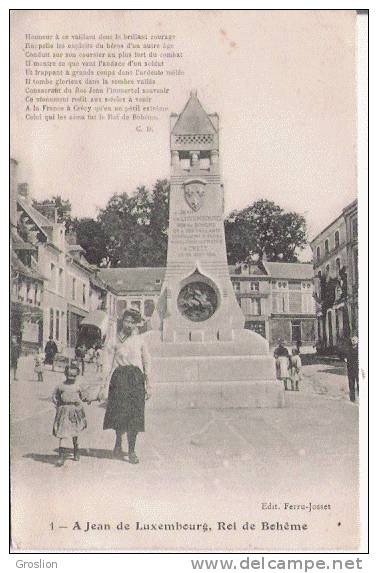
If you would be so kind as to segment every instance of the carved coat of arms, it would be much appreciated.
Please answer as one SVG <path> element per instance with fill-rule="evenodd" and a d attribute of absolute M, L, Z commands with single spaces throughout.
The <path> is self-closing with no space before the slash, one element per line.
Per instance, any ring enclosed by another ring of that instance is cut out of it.
<path fill-rule="evenodd" d="M 184 193 L 186 202 L 193 211 L 198 211 L 201 207 L 203 202 L 203 198 L 205 194 L 205 184 L 198 182 L 192 182 L 194 183 L 189 183 L 185 185 L 185 189 Z"/>

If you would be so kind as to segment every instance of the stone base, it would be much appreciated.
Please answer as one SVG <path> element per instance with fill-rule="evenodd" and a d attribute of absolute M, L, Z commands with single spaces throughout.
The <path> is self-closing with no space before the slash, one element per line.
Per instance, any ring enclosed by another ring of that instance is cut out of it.
<path fill-rule="evenodd" d="M 152 390 L 152 396 L 147 406 L 156 409 L 206 409 L 215 408 L 219 409 L 234 408 L 279 408 L 284 407 L 284 391 L 279 381 L 260 380 L 260 381 L 205 382 L 171 383 L 157 383 Z"/>
<path fill-rule="evenodd" d="M 276 381 L 275 362 L 269 351 L 267 343 L 261 336 L 246 330 L 233 331 L 232 341 L 221 341 L 199 344 L 195 341 L 180 343 L 161 342 L 160 333 L 152 331 L 146 334 L 152 360 L 151 377 L 153 388 L 152 406 L 158 408 L 199 408 L 282 407 L 284 403 L 284 391 L 281 383 Z"/>

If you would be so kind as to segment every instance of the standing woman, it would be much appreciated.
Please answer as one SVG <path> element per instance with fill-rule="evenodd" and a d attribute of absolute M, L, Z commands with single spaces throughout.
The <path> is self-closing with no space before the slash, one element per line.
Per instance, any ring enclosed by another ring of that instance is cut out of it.
<path fill-rule="evenodd" d="M 149 380 L 150 363 L 148 351 L 143 336 L 139 334 L 138 327 L 141 323 L 141 316 L 139 312 L 133 309 L 125 310 L 122 320 L 122 328 L 115 348 L 112 369 L 115 365 L 110 381 L 107 406 L 103 426 L 104 430 L 109 429 L 115 430 L 116 434 L 115 446 L 113 452 L 114 457 L 123 459 L 127 454 L 123 449 L 124 434 L 127 434 L 128 447 L 128 459 L 131 464 L 138 464 L 139 460 L 135 453 L 135 447 L 138 432 L 144 432 L 144 422 L 145 400 L 150 397 Z"/>

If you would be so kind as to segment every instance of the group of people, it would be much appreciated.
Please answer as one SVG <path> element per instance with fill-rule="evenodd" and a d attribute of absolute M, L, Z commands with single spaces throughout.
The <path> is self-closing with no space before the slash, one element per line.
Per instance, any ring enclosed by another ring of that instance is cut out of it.
<path fill-rule="evenodd" d="M 276 377 L 283 382 L 285 390 L 289 390 L 289 384 L 291 390 L 298 391 L 300 382 L 302 381 L 302 364 L 300 356 L 300 343 L 293 349 L 291 355 L 285 346 L 283 340 L 279 338 L 279 344 L 273 353 L 276 360 Z M 349 397 L 351 402 L 355 402 L 356 397 L 359 393 L 359 376 L 358 353 L 358 336 L 352 336 L 346 343 L 343 348 L 341 355 L 346 363 L 347 369 L 349 392 Z"/>
<path fill-rule="evenodd" d="M 279 338 L 279 344 L 273 353 L 276 360 L 276 378 L 283 381 L 285 391 L 289 390 L 289 384 L 292 391 L 299 391 L 299 385 L 302 380 L 302 365 L 300 355 L 300 343 L 294 349 L 293 347 L 291 356 L 288 350 L 284 345 L 284 341 Z"/>
<path fill-rule="evenodd" d="M 143 335 L 138 334 L 142 321 L 140 313 L 133 309 L 125 310 L 122 321 L 122 329 L 114 346 L 110 380 L 106 410 L 103 425 L 104 430 L 111 429 L 115 431 L 115 442 L 112 456 L 121 460 L 127 460 L 132 464 L 138 464 L 139 460 L 135 452 L 136 442 L 138 433 L 144 431 L 145 427 L 144 415 L 145 409 L 145 401 L 150 397 L 150 361 L 148 351 Z M 77 362 L 71 362 L 65 369 L 65 381 L 58 385 L 54 391 L 52 399 L 56 407 L 56 413 L 53 426 L 53 435 L 59 439 L 59 455 L 56 466 L 62 467 L 65 462 L 65 451 L 62 446 L 63 440 L 72 439 L 73 447 L 73 458 L 76 462 L 80 459 L 79 448 L 79 436 L 87 427 L 87 422 L 84 406 L 87 399 L 77 380 L 79 369 Z M 125 436 L 127 440 L 128 452 L 125 451 Z"/>
<path fill-rule="evenodd" d="M 103 369 L 103 349 L 100 343 L 87 349 L 86 344 L 82 343 L 75 348 L 75 354 L 76 360 L 80 363 L 81 367 L 81 374 L 84 375 L 85 369 L 85 361 L 96 364 L 96 372 L 102 373 Z"/>

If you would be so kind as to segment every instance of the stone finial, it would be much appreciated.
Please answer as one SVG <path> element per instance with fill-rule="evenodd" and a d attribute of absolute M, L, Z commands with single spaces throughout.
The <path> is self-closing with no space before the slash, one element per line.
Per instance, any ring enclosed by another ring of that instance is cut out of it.
<path fill-rule="evenodd" d="M 197 96 L 197 90 L 195 89 L 191 89 L 190 92 L 190 96 L 192 97 Z"/>

